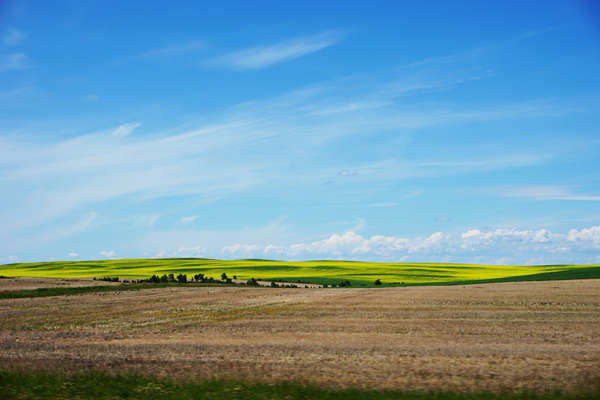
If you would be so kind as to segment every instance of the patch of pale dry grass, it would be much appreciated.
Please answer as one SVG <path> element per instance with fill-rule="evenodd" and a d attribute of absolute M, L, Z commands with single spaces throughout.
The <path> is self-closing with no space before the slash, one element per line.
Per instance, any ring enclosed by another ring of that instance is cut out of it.
<path fill-rule="evenodd" d="M 494 284 L 462 286 L 359 289 L 287 289 L 228 287 L 184 287 L 90 294 L 49 298 L 0 300 L 0 368 L 24 367 L 66 372 L 93 369 L 137 372 L 181 379 L 231 377 L 271 382 L 279 380 L 306 380 L 325 385 L 387 388 L 465 390 L 540 389 L 560 388 L 566 390 L 600 389 L 600 280 L 583 280 Z"/>
<path fill-rule="evenodd" d="M 93 280 L 93 278 L 43 278 L 21 277 L 0 278 L 0 291 L 32 290 L 42 288 L 65 287 L 79 287 L 96 286 L 119 285 L 120 283 L 97 280 Z"/>

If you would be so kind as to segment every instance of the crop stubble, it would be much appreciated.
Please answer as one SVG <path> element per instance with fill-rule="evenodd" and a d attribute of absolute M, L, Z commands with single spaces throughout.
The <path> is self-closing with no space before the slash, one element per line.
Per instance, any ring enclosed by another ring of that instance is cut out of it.
<path fill-rule="evenodd" d="M 67 372 L 91 370 L 128 371 L 184 379 L 227 377 L 270 382 L 281 380 L 311 381 L 325 386 L 461 390 L 546 389 L 599 390 L 600 383 L 600 280 L 579 280 L 454 286 L 364 289 L 291 289 L 224 287 L 169 288 L 42 298 L 0 300 L 0 368 L 6 369 L 15 367 Z"/>

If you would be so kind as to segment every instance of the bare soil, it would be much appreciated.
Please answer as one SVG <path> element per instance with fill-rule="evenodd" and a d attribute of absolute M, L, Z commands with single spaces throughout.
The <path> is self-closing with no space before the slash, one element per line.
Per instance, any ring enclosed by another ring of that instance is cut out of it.
<path fill-rule="evenodd" d="M 227 377 L 270 382 L 281 380 L 311 381 L 324 386 L 394 388 L 409 390 L 552 390 L 600 390 L 600 280 L 580 280 L 455 286 L 363 289 L 285 289 L 245 287 L 181 287 L 40 298 L 0 300 L 0 369 L 17 367 L 67 372 L 91 370 L 128 371 L 180 379 Z"/>

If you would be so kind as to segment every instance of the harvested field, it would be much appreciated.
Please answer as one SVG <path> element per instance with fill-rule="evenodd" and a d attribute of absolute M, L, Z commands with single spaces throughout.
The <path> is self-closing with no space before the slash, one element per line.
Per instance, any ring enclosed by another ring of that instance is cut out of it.
<path fill-rule="evenodd" d="M 94 280 L 91 278 L 71 278 L 67 279 L 53 278 L 13 277 L 0 279 L 0 291 L 32 290 L 42 288 L 65 287 L 79 287 L 96 286 L 119 285 L 117 282 L 110 282 L 98 280 Z"/>
<path fill-rule="evenodd" d="M 559 388 L 567 391 L 600 390 L 600 280 L 505 283 L 457 286 L 362 289 L 284 289 L 245 287 L 183 287 L 39 298 L 0 300 L 0 369 L 16 367 L 66 372 L 93 370 L 135 371 L 145 374 L 185 379 L 228 377 L 269 382 L 281 380 L 312 381 L 324 386 L 459 390 L 550 389 Z"/>

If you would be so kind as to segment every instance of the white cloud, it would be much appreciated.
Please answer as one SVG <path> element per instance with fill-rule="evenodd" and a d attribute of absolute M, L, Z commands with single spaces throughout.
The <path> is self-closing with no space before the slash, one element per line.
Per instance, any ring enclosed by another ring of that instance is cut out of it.
<path fill-rule="evenodd" d="M 199 216 L 200 215 L 196 215 L 194 216 L 182 217 L 180 221 L 182 222 L 180 223 L 193 223 Z"/>
<path fill-rule="evenodd" d="M 408 238 L 390 237 L 378 235 L 367 238 L 350 231 L 340 235 L 334 234 L 330 238 L 309 243 L 299 243 L 286 246 L 271 244 L 263 247 L 255 245 L 238 244 L 224 247 L 222 254 L 250 257 L 261 254 L 265 257 L 287 259 L 344 258 L 361 260 L 372 259 L 380 259 L 399 262 L 407 260 L 410 255 L 415 255 L 421 258 L 427 255 L 439 255 L 438 262 L 448 262 L 450 255 L 461 257 L 470 257 L 475 251 L 479 258 L 486 257 L 488 263 L 503 264 L 514 261 L 513 256 L 517 256 L 531 264 L 540 264 L 542 258 L 523 258 L 530 254 L 568 254 L 580 252 L 600 252 L 600 226 L 595 226 L 588 229 L 572 230 L 565 234 L 555 234 L 545 229 L 520 231 L 515 229 L 498 229 L 485 233 L 477 229 L 470 230 L 456 237 L 439 231 L 425 238 Z M 497 253 L 504 256 L 498 257 Z M 505 254 L 511 254 L 510 258 Z"/>
<path fill-rule="evenodd" d="M 113 133 L 113 135 L 118 136 L 125 136 L 127 135 L 140 126 L 141 126 L 141 123 L 134 122 L 134 123 L 123 124 L 118 127 Z"/>
<path fill-rule="evenodd" d="M 13 239 L 9 241 L 0 241 L 0 251 L 6 249 L 17 249 L 28 250 L 33 246 L 37 246 L 48 243 L 57 241 L 63 238 L 77 234 L 91 227 L 96 219 L 97 215 L 92 212 L 78 222 L 74 223 L 69 226 L 60 228 L 56 227 L 47 231 L 39 233 L 29 237 Z M 14 228 L 10 226 L 6 228 Z"/>
<path fill-rule="evenodd" d="M 69 216 L 85 207 L 124 200 L 136 201 L 182 195 L 196 195 L 201 203 L 243 195 L 252 191 L 268 191 L 275 196 L 303 195 L 326 182 L 338 171 L 360 171 L 360 179 L 369 185 L 352 187 L 353 193 L 339 192 L 357 199 L 382 182 L 397 184 L 408 179 L 444 176 L 540 164 L 557 155 L 564 148 L 511 148 L 463 149 L 452 158 L 449 152 L 431 155 L 429 160 L 411 160 L 404 157 L 366 161 L 360 165 L 348 165 L 348 160 L 336 160 L 338 149 L 348 138 L 359 139 L 394 131 L 400 140 L 406 130 L 437 125 L 528 116 L 554 112 L 554 108 L 569 109 L 552 104 L 529 109 L 526 104 L 514 104 L 501 108 L 461 109 L 439 109 L 428 104 L 404 103 L 366 110 L 358 109 L 351 116 L 334 114 L 314 116 L 314 112 L 328 107 L 337 108 L 361 102 L 388 101 L 403 92 L 397 83 L 392 84 L 387 78 L 362 77 L 345 80 L 343 85 L 333 82 L 292 92 L 286 95 L 266 100 L 241 104 L 224 112 L 211 123 L 192 130 L 156 132 L 152 135 L 127 135 L 140 124 L 135 122 L 91 133 L 89 125 L 71 127 L 71 135 L 54 135 L 54 141 L 43 140 L 53 128 L 24 127 L 31 135 L 0 136 L 0 164 L 2 172 L 3 195 L 0 199 L 0 252 L 10 254 L 38 245 L 42 239 L 57 238 L 55 226 L 38 235 L 26 237 L 27 228 Z M 314 163 L 306 164 L 306 154 L 317 155 Z M 193 245 L 185 240 L 170 248 L 170 252 L 182 244 Z M 337 184 L 326 189 L 348 190 Z M 58 120 L 57 125 L 64 126 L 69 124 Z M 416 82 L 408 82 L 406 87 L 413 87 Z M 305 167 L 291 169 L 292 164 Z M 222 242 L 216 249 L 230 243 Z"/>
<path fill-rule="evenodd" d="M 445 249 L 443 245 L 451 239 L 448 235 L 444 235 L 440 232 L 436 233 L 425 239 L 411 239 L 381 236 L 380 235 L 367 238 L 350 231 L 342 235 L 333 234 L 330 238 L 310 243 L 294 244 L 290 246 L 277 246 L 271 245 L 264 248 L 263 253 L 267 255 L 279 255 L 302 258 L 316 256 L 334 257 L 347 255 L 352 256 L 396 256 L 400 259 L 410 253 L 429 252 L 438 252 Z"/>
<path fill-rule="evenodd" d="M 595 226 L 588 229 L 583 229 L 579 231 L 572 229 L 566 234 L 553 233 L 545 229 L 519 231 L 515 229 L 498 229 L 484 233 L 477 229 L 471 230 L 462 234 L 462 241 L 461 248 L 473 251 L 479 251 L 492 248 L 511 248 L 522 251 L 544 251 L 553 253 L 558 252 L 587 251 L 595 251 L 600 250 L 600 226 Z"/>
<path fill-rule="evenodd" d="M 346 176 L 344 177 L 351 176 L 358 176 L 359 174 L 359 173 L 355 171 L 356 172 L 350 172 L 346 170 L 343 170 L 337 173 L 338 176 Z"/>
<path fill-rule="evenodd" d="M 4 55 L 0 55 L 0 72 L 6 72 L 8 71 L 24 69 L 28 67 L 28 60 L 27 56 L 23 53 L 14 53 L 12 54 Z"/>
<path fill-rule="evenodd" d="M 162 251 L 154 256 L 154 258 L 199 258 L 206 257 L 208 251 L 206 247 L 202 246 L 198 246 L 186 247 L 182 246 L 176 251 L 170 253 L 166 251 Z"/>
<path fill-rule="evenodd" d="M 182 247 L 175 253 L 177 257 L 200 257 L 206 255 L 207 251 L 206 247 L 200 246 L 194 246 L 196 247 L 192 247 L 186 248 L 187 247 Z"/>
<path fill-rule="evenodd" d="M 582 201 L 600 201 L 600 196 L 598 195 L 577 194 L 572 192 L 572 188 L 567 186 L 548 185 L 546 186 L 533 186 L 517 187 L 497 188 L 485 189 L 485 190 L 501 196 L 508 197 L 529 198 L 539 200 L 559 200 Z"/>
<path fill-rule="evenodd" d="M 108 258 L 112 258 L 116 257 L 116 253 L 113 251 L 104 251 L 100 252 L 100 254 Z"/>
<path fill-rule="evenodd" d="M 439 217 L 435 219 L 435 221 L 442 222 L 448 222 L 452 219 L 445 217 Z"/>
<path fill-rule="evenodd" d="M 133 225 L 137 227 L 150 228 L 154 227 L 155 223 L 158 221 L 159 217 L 158 215 L 139 215 L 141 216 L 136 216 L 134 220 Z"/>
<path fill-rule="evenodd" d="M 188 53 L 196 52 L 205 48 L 206 46 L 204 42 L 198 41 L 190 41 L 185 43 L 168 46 L 151 50 L 140 55 L 134 58 L 138 58 L 157 59 L 166 58 Z"/>
<path fill-rule="evenodd" d="M 254 258 L 257 254 L 261 254 L 263 249 L 262 247 L 255 245 L 236 244 L 231 246 L 224 246 L 221 252 L 223 254 L 230 257 L 250 258 Z"/>
<path fill-rule="evenodd" d="M 323 49 L 339 43 L 339 35 L 331 33 L 322 34 L 298 38 L 281 42 L 273 45 L 255 47 L 229 54 L 212 60 L 210 64 L 218 66 L 222 65 L 229 68 L 237 70 L 248 70 L 264 68 L 279 63 L 297 58 Z"/>
<path fill-rule="evenodd" d="M 7 46 L 16 46 L 22 44 L 25 38 L 25 36 L 22 32 L 12 28 L 9 28 L 2 38 L 2 43 Z"/>
<path fill-rule="evenodd" d="M 0 264 L 13 263 L 18 263 L 22 262 L 22 259 L 19 257 L 14 255 L 10 255 L 10 256 L 2 258 L 0 258 Z"/>
<path fill-rule="evenodd" d="M 69 255 L 67 256 L 72 257 L 77 257 L 80 255 L 76 253 L 71 253 L 73 252 L 67 254 Z"/>

